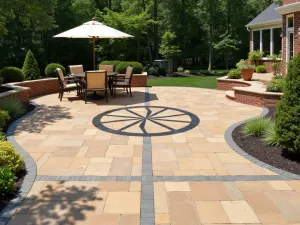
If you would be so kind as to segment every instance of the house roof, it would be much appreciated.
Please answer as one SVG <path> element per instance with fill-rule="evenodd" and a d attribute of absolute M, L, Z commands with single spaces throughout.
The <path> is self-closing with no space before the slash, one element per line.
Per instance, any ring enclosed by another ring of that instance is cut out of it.
<path fill-rule="evenodd" d="M 273 3 L 261 13 L 248 24 L 245 26 L 249 27 L 253 27 L 254 26 L 278 22 L 282 21 L 282 16 L 279 12 L 275 11 L 275 8 L 277 8 L 280 6 L 277 4 Z"/>

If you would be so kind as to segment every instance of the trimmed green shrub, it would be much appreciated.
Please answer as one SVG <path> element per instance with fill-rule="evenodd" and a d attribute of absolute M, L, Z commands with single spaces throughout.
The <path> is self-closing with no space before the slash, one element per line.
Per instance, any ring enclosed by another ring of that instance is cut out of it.
<path fill-rule="evenodd" d="M 17 179 L 13 173 L 7 168 L 3 167 L 5 168 L 0 168 L 0 199 L 5 199 L 6 195 L 12 193 L 16 190 L 16 179 Z"/>
<path fill-rule="evenodd" d="M 236 69 L 233 69 L 229 71 L 228 76 L 229 79 L 240 79 L 242 76 L 240 70 Z"/>
<path fill-rule="evenodd" d="M 258 50 L 254 51 L 253 51 L 248 54 L 248 60 L 253 63 L 254 63 L 259 60 L 261 60 L 264 54 L 265 53 Z"/>
<path fill-rule="evenodd" d="M 281 100 L 277 105 L 277 107 L 275 115 L 276 131 L 279 137 L 279 142 L 285 147 L 294 152 L 300 153 L 300 88 L 300 54 L 297 54 L 290 62 L 288 66 L 288 72 L 286 78 L 286 82 L 284 90 L 284 94 L 281 99 Z"/>
<path fill-rule="evenodd" d="M 61 69 L 64 75 L 66 75 L 66 71 L 65 67 L 60 64 L 56 63 L 50 63 L 50 65 L 49 63 L 45 69 L 45 73 L 47 77 L 55 77 L 56 79 L 57 75 L 56 69 L 59 68 Z"/>
<path fill-rule="evenodd" d="M 1 132 L 3 128 L 9 120 L 10 119 L 9 112 L 1 110 L 0 111 L 0 130 Z"/>
<path fill-rule="evenodd" d="M 9 169 L 14 173 L 18 172 L 22 167 L 23 165 L 23 161 L 21 156 L 14 148 L 9 142 L 4 141 L 0 141 L 0 167 L 5 167 Z"/>
<path fill-rule="evenodd" d="M 184 70 L 185 75 L 186 74 L 190 74 L 191 73 L 190 70 Z"/>
<path fill-rule="evenodd" d="M 250 136 L 261 137 L 265 134 L 266 129 L 268 129 L 272 122 L 270 118 L 259 118 L 248 122 L 243 126 L 243 132 L 246 136 Z"/>
<path fill-rule="evenodd" d="M 264 65 L 260 65 L 256 67 L 256 73 L 266 73 L 266 67 Z"/>
<path fill-rule="evenodd" d="M 6 137 L 5 133 L 0 132 L 0 141 L 6 141 L 7 140 Z"/>
<path fill-rule="evenodd" d="M 141 74 L 143 71 L 143 65 L 141 63 L 137 62 L 126 62 L 124 61 L 117 65 L 116 70 L 119 74 L 125 74 L 127 67 L 129 66 L 133 67 L 133 73 L 136 74 Z"/>
<path fill-rule="evenodd" d="M 10 117 L 13 118 L 17 118 L 24 114 L 25 114 L 26 110 L 23 103 L 20 101 L 16 99 L 10 99 L 6 98 L 8 99 L 1 100 L 0 105 L 0 110 L 6 111 L 8 112 Z"/>
<path fill-rule="evenodd" d="M 26 80 L 32 80 L 39 79 L 40 77 L 40 72 L 37 61 L 36 60 L 31 50 L 28 50 L 23 66 L 22 70 Z"/>
<path fill-rule="evenodd" d="M 159 74 L 158 69 L 154 67 L 150 67 L 148 70 L 148 75 L 158 76 Z"/>
<path fill-rule="evenodd" d="M 166 76 L 167 73 L 165 69 L 163 68 L 158 68 L 158 74 L 161 76 Z"/>
<path fill-rule="evenodd" d="M 279 137 L 276 131 L 276 126 L 274 121 L 271 121 L 270 125 L 268 126 L 263 135 L 263 141 L 267 144 L 273 146 L 280 146 L 279 139 Z"/>
<path fill-rule="evenodd" d="M 114 67 L 114 71 L 116 71 L 116 67 L 123 61 L 113 60 L 111 61 L 103 61 L 99 64 L 102 65 L 113 65 Z"/>
<path fill-rule="evenodd" d="M 177 72 L 183 72 L 184 70 L 184 68 L 182 67 L 178 67 L 177 70 Z"/>
<path fill-rule="evenodd" d="M 286 85 L 286 79 L 284 78 L 273 78 L 270 82 L 267 87 L 267 91 L 270 92 L 283 92 L 284 89 Z"/>
<path fill-rule="evenodd" d="M 0 72 L 0 77 L 3 78 L 3 83 L 20 82 L 24 81 L 24 75 L 21 69 L 20 69 L 16 67 L 4 67 Z"/>

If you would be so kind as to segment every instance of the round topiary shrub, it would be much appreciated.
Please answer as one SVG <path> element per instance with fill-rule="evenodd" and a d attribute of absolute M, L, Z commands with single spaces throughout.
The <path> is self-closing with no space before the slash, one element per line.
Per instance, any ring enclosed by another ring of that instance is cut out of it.
<path fill-rule="evenodd" d="M 240 79 L 242 76 L 240 70 L 236 69 L 233 69 L 229 71 L 228 76 L 229 79 Z"/>
<path fill-rule="evenodd" d="M 186 74 L 190 74 L 191 73 L 190 70 L 184 70 L 185 75 Z"/>
<path fill-rule="evenodd" d="M 0 199 L 5 199 L 6 196 L 11 193 L 15 191 L 16 189 L 16 179 L 17 179 L 13 173 L 7 168 L 0 168 Z"/>
<path fill-rule="evenodd" d="M 284 90 L 284 94 L 281 99 L 281 100 L 277 105 L 277 107 L 275 115 L 276 131 L 279 137 L 279 142 L 285 147 L 294 152 L 300 153 L 300 88 L 300 54 L 296 55 L 288 66 L 288 73 L 286 77 L 286 82 Z"/>
<path fill-rule="evenodd" d="M 184 68 L 182 67 L 178 67 L 177 70 L 177 72 L 183 72 L 184 70 Z"/>
<path fill-rule="evenodd" d="M 256 67 L 256 73 L 266 73 L 266 71 L 267 71 L 265 66 L 264 65 L 260 65 Z"/>
<path fill-rule="evenodd" d="M 57 77 L 57 74 L 56 69 L 59 68 L 61 69 L 64 75 L 66 75 L 66 72 L 65 67 L 60 64 L 56 63 L 50 63 L 50 65 L 49 63 L 45 69 L 45 73 L 47 77 Z"/>
<path fill-rule="evenodd" d="M 126 62 L 124 61 L 117 65 L 116 70 L 119 74 L 125 74 L 127 67 L 129 66 L 133 67 L 133 73 L 136 74 L 141 74 L 143 71 L 143 65 L 141 63 L 137 62 Z"/>
<path fill-rule="evenodd" d="M 148 75 L 157 76 L 159 75 L 158 69 L 154 67 L 150 67 L 148 70 Z"/>
<path fill-rule="evenodd" d="M 161 76 L 166 76 L 167 73 L 165 69 L 163 68 L 158 68 L 158 74 Z"/>
<path fill-rule="evenodd" d="M 4 67 L 0 72 L 0 76 L 3 80 L 3 83 L 20 82 L 24 81 L 24 75 L 21 69 L 20 69 L 16 67 Z"/>
<path fill-rule="evenodd" d="M 40 72 L 37 61 L 36 60 L 31 50 L 28 50 L 23 66 L 22 70 L 26 80 L 32 80 L 39 79 L 40 77 Z"/>
<path fill-rule="evenodd" d="M 9 169 L 14 173 L 18 172 L 21 169 L 23 165 L 23 161 L 21 156 L 14 148 L 11 144 L 5 141 L 0 141 L 0 167 L 5 167 Z"/>

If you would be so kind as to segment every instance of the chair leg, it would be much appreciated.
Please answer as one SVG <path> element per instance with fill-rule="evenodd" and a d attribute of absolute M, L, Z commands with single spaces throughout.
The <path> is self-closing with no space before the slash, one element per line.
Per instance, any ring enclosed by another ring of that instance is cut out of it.
<path fill-rule="evenodd" d="M 85 90 L 85 105 L 87 102 L 87 90 Z"/>
<path fill-rule="evenodd" d="M 108 96 L 107 89 L 105 89 L 105 93 L 106 103 L 108 103 Z"/>
<path fill-rule="evenodd" d="M 130 91 L 130 95 L 132 98 L 132 94 L 131 87 L 129 87 Z"/>
<path fill-rule="evenodd" d="M 128 90 L 127 86 L 126 88 L 127 94 L 129 93 Z"/>
<path fill-rule="evenodd" d="M 115 87 L 113 91 L 114 97 L 115 99 L 116 96 L 116 89 Z"/>
<path fill-rule="evenodd" d="M 60 101 L 62 101 L 63 96 L 64 92 L 65 91 L 61 91 L 60 96 Z"/>

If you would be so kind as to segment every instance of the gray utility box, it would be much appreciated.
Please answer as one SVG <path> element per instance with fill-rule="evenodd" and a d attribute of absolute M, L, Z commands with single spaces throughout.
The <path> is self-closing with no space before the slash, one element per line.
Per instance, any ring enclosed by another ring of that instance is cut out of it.
<path fill-rule="evenodd" d="M 158 66 L 160 68 L 164 68 L 167 72 L 168 73 L 172 73 L 173 71 L 173 69 L 172 60 L 155 60 L 153 64 Z"/>

